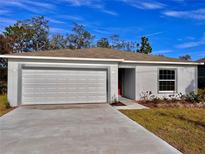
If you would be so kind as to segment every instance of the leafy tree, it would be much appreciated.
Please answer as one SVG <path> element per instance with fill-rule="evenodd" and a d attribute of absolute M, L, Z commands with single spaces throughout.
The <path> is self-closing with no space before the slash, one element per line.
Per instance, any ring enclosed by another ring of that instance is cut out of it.
<path fill-rule="evenodd" d="M 31 51 L 35 51 L 44 50 L 48 49 L 48 21 L 43 18 L 45 17 L 34 17 L 34 18 L 26 20 L 20 21 L 18 21 L 13 25 L 6 27 L 4 31 L 0 36 L 0 54 L 19 53 Z M 1 70 L 0 74 L 5 74 L 0 80 L 6 80 L 6 78 L 7 70 L 6 72 L 7 63 L 6 59 L 0 58 L 0 70 Z M 0 81 L 1 86 L 2 88 L 2 83 L 5 81 Z"/>
<path fill-rule="evenodd" d="M 64 36 L 60 34 L 56 34 L 51 38 L 50 42 L 49 47 L 50 45 L 50 49 L 59 49 L 66 48 L 66 45 L 67 41 L 64 37 Z"/>
<path fill-rule="evenodd" d="M 97 47 L 108 48 L 110 48 L 109 41 L 107 38 L 102 38 L 98 40 L 97 43 Z"/>
<path fill-rule="evenodd" d="M 149 42 L 148 38 L 143 36 L 141 39 L 141 42 L 140 47 L 138 51 L 138 52 L 146 54 L 150 54 L 152 52 L 152 48 Z"/>
<path fill-rule="evenodd" d="M 136 51 L 139 52 L 140 50 L 140 44 L 138 42 L 136 45 Z"/>
<path fill-rule="evenodd" d="M 0 54 L 7 54 L 12 53 L 12 50 L 11 43 L 15 42 L 15 37 L 8 37 L 1 34 L 0 35 Z"/>
<path fill-rule="evenodd" d="M 7 67 L 7 60 L 3 58 L 0 58 L 0 69 L 8 68 Z"/>
<path fill-rule="evenodd" d="M 12 49 L 11 53 L 12 52 L 15 53 L 19 53 L 28 51 L 31 42 L 30 42 L 32 34 L 33 34 L 33 31 L 29 30 L 31 29 L 26 29 L 18 24 L 18 23 L 15 24 L 11 26 L 6 27 L 4 33 L 3 31 L 5 38 L 15 38 L 15 41 L 11 42 L 7 42 Z"/>
<path fill-rule="evenodd" d="M 110 37 L 111 41 L 111 48 L 116 49 L 120 49 L 118 50 L 123 49 L 124 45 L 123 41 L 120 39 L 119 35 L 115 34 Z"/>
<path fill-rule="evenodd" d="M 180 56 L 179 59 L 183 60 L 187 60 L 187 61 L 191 60 L 191 56 L 187 54 L 186 55 Z"/>
<path fill-rule="evenodd" d="M 72 49 L 76 49 L 87 48 L 91 47 L 93 38 L 94 38 L 94 35 L 93 35 L 88 31 L 85 29 L 85 26 L 75 23 L 74 22 L 73 30 L 72 28 L 73 33 L 67 36 L 68 46 L 68 48 Z"/>
<path fill-rule="evenodd" d="M 11 44 L 13 44 L 15 41 L 15 37 L 8 37 L 1 34 L 0 35 L 0 54 L 7 54 L 12 53 L 13 50 Z M 0 58 L 0 69 L 3 69 L 7 67 L 7 60 L 3 58 Z"/>
<path fill-rule="evenodd" d="M 0 94 L 4 93 L 6 92 L 6 88 L 7 74 L 7 59 L 3 58 L 0 58 Z M 3 36 L 5 35 L 0 34 L 0 54 L 8 54 L 12 52 L 12 46 L 11 48 L 10 44 L 15 41 L 15 38 L 9 37 Z"/>
<path fill-rule="evenodd" d="M 48 21 L 44 19 L 45 18 L 41 16 L 39 17 L 34 17 L 31 19 L 24 20 L 22 21 L 17 21 L 14 25 L 6 27 L 4 32 L 3 33 L 6 37 L 10 37 L 15 38 L 15 42 L 14 42 L 10 44 L 13 50 L 12 52 L 17 53 L 32 51 L 36 51 L 49 49 L 48 48 Z"/>
<path fill-rule="evenodd" d="M 113 35 L 109 38 L 111 38 L 111 48 L 115 49 L 128 51 L 135 52 L 136 50 L 136 42 L 130 41 L 128 41 L 120 39 L 119 35 L 113 34 L 115 35 Z"/>
<path fill-rule="evenodd" d="M 134 52 L 136 51 L 136 43 L 132 41 L 123 41 L 124 50 Z"/>
<path fill-rule="evenodd" d="M 28 19 L 23 21 L 19 21 L 18 24 L 23 26 L 26 30 L 30 30 L 32 32 L 31 43 L 32 44 L 31 46 L 33 51 L 45 50 L 48 49 L 49 41 L 48 37 L 49 33 L 48 19 L 47 21 L 43 16 L 40 16 L 36 17 L 31 18 L 33 19 Z"/>

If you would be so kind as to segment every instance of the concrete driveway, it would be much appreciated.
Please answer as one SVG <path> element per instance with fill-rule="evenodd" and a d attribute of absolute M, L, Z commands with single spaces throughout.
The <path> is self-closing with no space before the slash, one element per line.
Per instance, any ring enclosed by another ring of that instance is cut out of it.
<path fill-rule="evenodd" d="M 84 105 L 51 106 L 46 106 L 20 107 L 0 118 L 0 153 L 3 154 L 170 154 L 181 153 L 168 144 L 145 129 L 108 105 L 109 104 L 86 104 Z"/>

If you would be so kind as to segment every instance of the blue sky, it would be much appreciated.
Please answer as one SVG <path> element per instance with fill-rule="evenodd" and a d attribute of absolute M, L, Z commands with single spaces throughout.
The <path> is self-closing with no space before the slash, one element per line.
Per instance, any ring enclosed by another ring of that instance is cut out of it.
<path fill-rule="evenodd" d="M 0 32 L 7 26 L 16 22 L 16 20 L 20 20 L 42 15 L 46 17 L 49 21 L 50 29 L 50 34 L 61 33 L 65 34 L 70 32 L 73 21 L 85 25 L 89 31 L 96 35 L 96 38 L 104 37 L 108 37 L 113 34 L 119 34 L 122 39 L 135 41 L 139 42 L 141 36 L 147 36 L 150 40 L 154 54 L 163 54 L 172 57 L 177 57 L 186 54 L 190 54 L 194 60 L 205 57 L 205 0 L 49 0 L 0 0 Z"/>

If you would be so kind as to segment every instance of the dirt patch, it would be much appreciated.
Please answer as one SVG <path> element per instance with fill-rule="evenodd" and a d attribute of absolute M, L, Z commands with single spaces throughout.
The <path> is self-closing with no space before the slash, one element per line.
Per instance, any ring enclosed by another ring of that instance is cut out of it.
<path fill-rule="evenodd" d="M 121 102 L 116 102 L 111 104 L 113 106 L 127 106 Z"/>

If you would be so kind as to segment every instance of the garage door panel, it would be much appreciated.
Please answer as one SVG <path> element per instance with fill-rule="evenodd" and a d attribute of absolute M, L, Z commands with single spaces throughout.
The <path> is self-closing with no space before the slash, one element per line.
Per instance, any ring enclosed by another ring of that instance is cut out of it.
<path fill-rule="evenodd" d="M 22 104 L 48 104 L 71 103 L 88 103 L 107 102 L 107 72 L 104 70 L 59 70 L 23 69 L 22 72 Z"/>
<path fill-rule="evenodd" d="M 69 98 L 69 101 L 73 101 L 71 103 L 78 101 L 76 102 L 80 103 L 84 103 L 82 101 L 82 98 L 90 101 L 96 102 L 95 99 L 96 98 L 100 99 L 99 100 L 99 102 L 105 102 L 104 100 L 104 96 L 88 96 L 90 97 L 86 96 L 83 96 L 79 97 L 74 95 L 74 96 L 65 97 L 61 97 L 61 99 L 58 98 L 52 95 L 48 97 L 42 96 L 37 97 L 33 98 L 29 97 L 25 98 L 25 101 L 28 103 L 32 101 L 36 101 L 43 104 L 45 103 L 44 99 L 45 100 L 49 101 L 49 103 L 55 101 L 63 103 L 67 103 Z"/>
<path fill-rule="evenodd" d="M 91 88 L 93 89 L 89 88 L 90 89 L 86 88 L 82 89 L 72 88 L 67 89 L 65 88 L 56 88 L 58 89 L 51 88 L 53 89 L 47 88 L 25 88 L 28 90 L 24 92 L 24 95 L 29 94 L 33 94 L 37 93 L 35 94 L 51 93 L 72 93 L 76 94 L 75 90 L 76 91 L 77 89 L 78 91 L 77 95 L 79 93 L 95 93 L 99 94 L 102 93 L 103 89 L 104 90 L 103 86 L 102 88 Z M 103 94 L 105 93 L 104 91 Z"/>
<path fill-rule="evenodd" d="M 90 70 L 86 71 L 88 70 L 70 70 L 69 72 L 65 72 L 68 70 L 57 70 L 59 75 L 62 75 L 62 77 L 67 77 L 67 75 L 68 75 L 72 76 L 70 77 L 78 75 L 81 76 L 81 75 L 84 76 L 85 71 L 87 75 L 87 77 L 89 76 L 93 76 L 91 75 L 97 76 L 101 74 L 105 74 L 99 70 L 95 70 L 91 72 L 87 72 Z M 47 77 L 51 75 L 56 75 L 56 70 L 46 70 L 46 73 L 45 70 L 37 70 L 35 69 L 37 71 L 35 72 L 34 71 L 33 73 L 34 68 L 33 70 L 29 69 L 23 69 L 26 71 L 24 75 L 29 76 L 29 75 L 32 76 L 47 76 Z M 41 74 L 36 74 L 36 72 L 40 72 L 39 73 Z"/>
<path fill-rule="evenodd" d="M 25 88 L 30 91 L 32 90 L 36 91 L 37 90 L 52 90 L 57 91 L 62 89 L 63 90 L 80 90 L 78 91 L 85 90 L 94 90 L 92 91 L 98 90 L 102 90 L 106 88 L 107 87 L 103 84 L 98 84 L 94 85 L 90 84 L 79 84 L 81 83 L 73 84 L 75 83 L 70 84 L 66 83 L 68 84 L 48 84 L 50 83 L 46 84 L 47 83 L 40 84 L 40 83 L 38 84 L 25 84 L 24 87 Z"/>
<path fill-rule="evenodd" d="M 47 85 L 47 86 L 56 86 L 56 85 L 62 86 L 62 85 L 65 85 L 65 86 L 75 86 L 76 87 L 77 85 L 82 86 L 83 85 L 83 86 L 89 86 L 89 87 L 92 86 L 92 87 L 104 86 L 104 80 L 93 80 L 93 81 L 87 81 L 87 80 L 84 80 L 84 81 L 79 81 L 79 80 L 66 80 L 66 81 L 61 81 L 61 82 L 57 81 L 57 80 L 55 80 L 55 83 L 53 83 L 54 80 L 52 81 L 51 80 L 47 80 L 45 79 L 45 80 L 32 81 L 30 82 L 30 81 L 26 81 L 24 82 L 25 86 L 40 86 L 40 85 Z M 46 80 L 46 83 L 44 83 L 45 81 Z M 33 80 L 33 79 L 30 79 L 30 80 Z M 95 83 L 95 85 L 92 84 Z M 69 84 L 68 82 L 70 82 Z M 100 83 L 99 83 L 100 82 Z"/>
<path fill-rule="evenodd" d="M 58 97 L 65 97 L 65 95 L 69 95 L 66 97 L 79 97 L 79 98 L 84 96 L 88 97 L 88 96 L 92 97 L 90 96 L 96 96 L 94 97 L 99 96 L 104 96 L 105 94 L 106 93 L 94 92 L 84 92 L 80 93 L 70 92 L 69 94 L 67 93 L 58 93 Z M 45 92 L 41 93 L 25 93 L 24 95 L 25 99 L 26 97 L 30 98 L 35 97 L 45 97 L 46 94 L 46 97 L 56 97 L 54 92 L 49 92 L 51 93 Z"/>
<path fill-rule="evenodd" d="M 47 82 L 49 83 L 44 83 L 46 81 L 42 81 L 43 83 L 24 83 L 24 87 L 27 88 L 46 88 L 50 89 L 54 88 L 57 89 L 55 88 L 60 88 L 64 89 L 62 88 L 70 89 L 74 88 L 75 89 L 81 89 L 88 88 L 86 89 L 100 88 L 104 88 L 107 87 L 103 84 L 105 83 L 100 83 L 100 84 L 95 82 L 95 81 L 91 83 L 73 83 L 73 82 L 69 84 L 70 83 L 65 83 L 65 82 L 69 82 L 67 81 L 66 81 L 63 83 L 53 83 Z M 96 83 L 94 86 L 93 83 Z M 104 81 L 100 81 L 98 82 L 102 82 Z"/>

